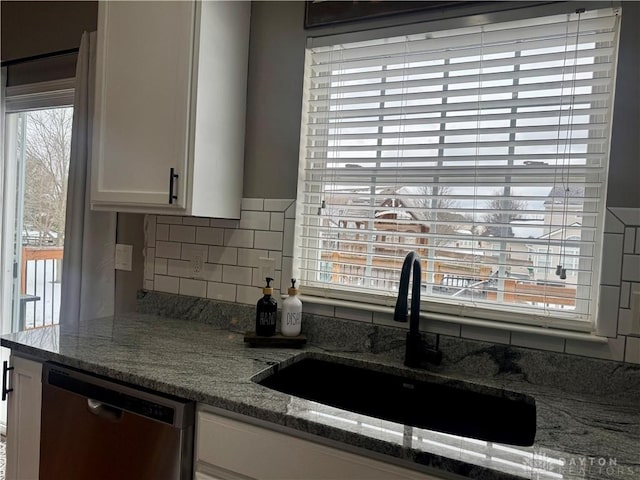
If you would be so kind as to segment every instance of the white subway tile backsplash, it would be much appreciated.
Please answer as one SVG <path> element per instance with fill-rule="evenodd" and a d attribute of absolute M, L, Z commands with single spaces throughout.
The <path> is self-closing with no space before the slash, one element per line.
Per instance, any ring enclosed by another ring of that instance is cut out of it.
<path fill-rule="evenodd" d="M 293 255 L 294 238 L 295 230 L 294 219 L 286 219 L 284 226 L 284 240 L 282 248 L 283 254 L 289 256 Z"/>
<path fill-rule="evenodd" d="M 610 338 L 605 344 L 571 339 L 567 339 L 566 342 L 565 352 L 570 354 L 586 356 L 609 360 L 622 361 L 624 356 L 625 342 L 625 336 L 618 336 L 616 339 Z"/>
<path fill-rule="evenodd" d="M 294 201 L 285 211 L 285 219 L 294 219 L 295 217 L 295 203 Z"/>
<path fill-rule="evenodd" d="M 207 260 L 208 252 L 208 248 L 206 245 L 192 244 L 182 244 L 181 259 L 184 260 L 191 260 L 194 256 L 199 255 L 205 261 Z"/>
<path fill-rule="evenodd" d="M 280 212 L 284 212 L 294 201 L 290 199 L 264 199 L 264 211 Z"/>
<path fill-rule="evenodd" d="M 609 207 L 609 209 L 624 225 L 629 226 L 640 226 L 640 208 L 616 207 Z"/>
<path fill-rule="evenodd" d="M 217 228 L 227 228 L 234 229 L 239 227 L 239 220 L 233 219 L 220 219 L 214 218 L 216 219 L 210 219 L 210 226 Z"/>
<path fill-rule="evenodd" d="M 207 298 L 224 301 L 234 302 L 236 299 L 236 285 L 234 285 L 216 282 L 207 282 Z"/>
<path fill-rule="evenodd" d="M 154 246 L 156 239 L 156 230 L 157 226 L 156 219 L 156 215 L 145 215 L 144 225 L 145 245 Z"/>
<path fill-rule="evenodd" d="M 283 235 L 281 232 L 261 231 L 255 231 L 255 242 L 254 246 L 259 249 L 274 250 L 278 250 L 282 249 L 282 239 Z"/>
<path fill-rule="evenodd" d="M 181 257 L 181 243 L 172 242 L 156 241 L 156 257 L 180 259 Z"/>
<path fill-rule="evenodd" d="M 201 278 L 208 281 L 216 282 L 220 282 L 222 278 L 222 266 L 217 264 L 204 263 L 202 271 Z"/>
<path fill-rule="evenodd" d="M 205 217 L 183 217 L 183 225 L 197 226 L 202 227 L 208 227 L 210 222 L 210 219 Z"/>
<path fill-rule="evenodd" d="M 409 326 L 409 322 L 397 322 L 393 320 L 393 314 L 384 312 L 373 312 L 372 320 L 375 325 L 389 326 L 403 329 L 408 330 Z M 421 333 L 425 331 L 421 326 Z"/>
<path fill-rule="evenodd" d="M 624 224 L 611 212 L 607 209 L 605 220 L 605 233 L 624 233 Z"/>
<path fill-rule="evenodd" d="M 354 320 L 369 323 L 373 323 L 373 312 L 369 311 L 358 309 L 343 307 L 335 307 L 335 315 L 337 318 L 341 318 L 350 320 Z"/>
<path fill-rule="evenodd" d="M 240 266 L 259 267 L 259 258 L 262 257 L 268 258 L 268 251 L 264 250 L 251 249 L 247 249 L 239 248 L 238 253 L 237 264 Z"/>
<path fill-rule="evenodd" d="M 283 231 L 284 227 L 284 213 L 280 212 L 272 212 L 270 215 L 270 231 Z"/>
<path fill-rule="evenodd" d="M 290 284 L 290 280 L 293 276 L 292 272 L 293 262 L 293 257 L 286 257 L 282 256 L 282 277 L 281 292 L 286 293 Z M 304 288 L 304 285 L 297 285 L 301 288 Z"/>
<path fill-rule="evenodd" d="M 268 258 L 273 259 L 275 263 L 275 269 L 277 270 L 281 270 L 282 268 L 282 252 L 278 251 L 269 251 L 268 254 Z"/>
<path fill-rule="evenodd" d="M 259 268 L 252 268 L 252 286 L 259 287 L 263 287 L 265 283 L 265 279 L 261 277 Z"/>
<path fill-rule="evenodd" d="M 179 278 L 161 275 L 155 275 L 154 280 L 154 289 L 158 291 L 163 292 L 177 294 L 179 293 Z"/>
<path fill-rule="evenodd" d="M 184 217 L 178 216 L 157 215 L 156 220 L 159 225 L 160 223 L 167 224 L 182 224 L 182 218 Z"/>
<path fill-rule="evenodd" d="M 190 279 L 186 278 L 180 278 L 179 291 L 179 295 L 184 295 L 204 298 L 206 296 L 207 288 L 207 282 L 203 280 Z"/>
<path fill-rule="evenodd" d="M 165 275 L 167 274 L 168 264 L 168 260 L 163 258 L 155 258 L 154 267 L 154 274 Z"/>
<path fill-rule="evenodd" d="M 269 212 L 255 211 L 242 211 L 239 225 L 241 229 L 264 230 L 270 230 L 270 221 L 271 215 Z"/>
<path fill-rule="evenodd" d="M 260 268 L 252 268 L 252 286 L 263 288 L 266 284 L 265 278 L 260 276 Z M 280 280 L 282 273 L 280 270 L 274 270 L 274 281 L 270 283 L 274 290 L 274 295 L 279 292 Z M 286 291 L 283 292 L 286 293 Z"/>
<path fill-rule="evenodd" d="M 155 248 L 145 248 L 144 251 L 145 254 L 144 259 L 144 280 L 153 280 L 155 272 Z"/>
<path fill-rule="evenodd" d="M 631 333 L 632 319 L 631 310 L 626 308 L 620 308 L 618 314 L 618 333 L 621 335 L 627 335 Z"/>
<path fill-rule="evenodd" d="M 598 334 L 604 336 L 611 337 L 615 337 L 617 333 L 617 317 L 615 313 L 619 310 L 620 288 L 618 287 L 602 285 L 600 288 L 600 297 L 598 319 Z"/>
<path fill-rule="evenodd" d="M 263 296 L 261 290 L 253 286 L 238 285 L 237 290 L 236 298 L 236 302 L 246 304 L 252 305 L 257 304 L 258 300 Z"/>
<path fill-rule="evenodd" d="M 224 238 L 224 245 L 232 247 L 253 248 L 254 238 L 254 230 L 225 229 Z"/>
<path fill-rule="evenodd" d="M 626 281 L 640 282 L 640 255 L 624 255 L 623 261 L 622 272 L 622 279 Z"/>
<path fill-rule="evenodd" d="M 145 240 L 144 285 L 146 289 L 253 305 L 260 298 L 265 279 L 259 278 L 259 257 L 269 257 L 275 260 L 274 298 L 281 303 L 280 292 L 286 294 L 290 282 L 293 260 L 295 201 L 288 199 L 243 199 L 241 220 L 155 215 L 145 216 Z M 537 349 L 640 363 L 640 338 L 623 336 L 630 332 L 631 317 L 629 307 L 630 292 L 640 287 L 640 209 L 608 208 L 606 213 L 599 307 L 600 333 L 611 337 L 606 345 L 533 334 L 421 319 L 421 331 Z M 304 312 L 400 327 L 409 325 L 394 322 L 391 314 L 316 304 L 308 302 L 303 307 Z M 190 260 L 194 249 L 203 249 L 206 261 L 200 273 L 194 276 Z M 299 285 L 304 294 L 305 285 Z"/>
<path fill-rule="evenodd" d="M 243 198 L 241 202 L 241 210 L 251 210 L 262 211 L 264 207 L 264 199 L 258 198 Z"/>
<path fill-rule="evenodd" d="M 169 240 L 175 242 L 195 243 L 196 234 L 196 227 L 192 226 L 176 225 L 170 225 L 169 230 Z"/>
<path fill-rule="evenodd" d="M 401 326 L 402 323 L 394 322 L 392 313 L 382 312 L 373 312 L 372 319 L 373 323 L 377 325 L 382 325 Z"/>
<path fill-rule="evenodd" d="M 496 343 L 506 344 L 510 343 L 510 331 L 504 330 L 481 327 L 473 325 L 461 325 L 461 337 L 466 338 Z"/>
<path fill-rule="evenodd" d="M 186 278 L 192 277 L 192 273 L 190 267 L 190 261 L 169 259 L 168 261 L 167 274 L 171 276 Z"/>
<path fill-rule="evenodd" d="M 248 286 L 252 285 L 252 269 L 248 267 L 243 267 L 224 265 L 222 272 L 222 282 L 224 283 L 233 284 L 248 285 Z"/>
<path fill-rule="evenodd" d="M 626 346 L 625 361 L 629 363 L 640 364 L 640 337 L 627 337 L 626 342 Z"/>
<path fill-rule="evenodd" d="M 234 247 L 222 247 L 210 246 L 209 248 L 208 263 L 220 264 L 225 265 L 237 265 L 238 249 Z"/>
<path fill-rule="evenodd" d="M 521 332 L 512 332 L 511 337 L 511 344 L 513 345 L 541 350 L 560 352 L 564 352 L 565 346 L 565 340 L 561 338 L 537 334 Z"/>
<path fill-rule="evenodd" d="M 629 308 L 630 295 L 631 287 L 631 283 L 627 282 L 622 282 L 620 292 L 620 297 L 619 306 L 622 308 Z"/>
<path fill-rule="evenodd" d="M 603 259 L 602 264 L 601 283 L 604 285 L 620 285 L 621 260 L 623 251 L 623 236 L 616 234 L 604 234 Z"/>
<path fill-rule="evenodd" d="M 224 229 L 220 228 L 204 227 L 196 227 L 196 243 L 208 245 L 223 245 L 224 239 Z"/>
<path fill-rule="evenodd" d="M 625 254 L 633 254 L 635 249 L 636 235 L 636 228 L 632 227 L 626 227 L 624 235 L 624 243 L 623 250 Z"/>
<path fill-rule="evenodd" d="M 452 323 L 422 318 L 420 320 L 420 330 L 426 332 L 440 334 L 457 337 L 461 336 L 461 325 Z"/>
<path fill-rule="evenodd" d="M 317 315 L 331 317 L 335 317 L 335 307 L 330 305 L 321 304 L 306 302 L 303 305 L 303 313 L 307 313 Z"/>
<path fill-rule="evenodd" d="M 158 224 L 156 227 L 156 241 L 168 241 L 169 237 L 169 225 Z"/>

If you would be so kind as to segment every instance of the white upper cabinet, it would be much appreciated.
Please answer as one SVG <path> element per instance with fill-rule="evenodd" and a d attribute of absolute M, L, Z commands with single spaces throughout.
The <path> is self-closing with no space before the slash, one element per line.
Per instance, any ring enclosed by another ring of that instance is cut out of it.
<path fill-rule="evenodd" d="M 95 106 L 91 178 L 91 204 L 93 209 L 228 218 L 239 218 L 242 188 L 249 33 L 250 2 L 145 2 L 103 2 L 99 4 Z"/>

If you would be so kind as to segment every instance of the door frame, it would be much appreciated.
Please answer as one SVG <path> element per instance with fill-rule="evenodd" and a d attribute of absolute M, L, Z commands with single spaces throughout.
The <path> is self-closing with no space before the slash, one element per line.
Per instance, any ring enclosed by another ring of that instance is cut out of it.
<path fill-rule="evenodd" d="M 35 110 L 73 106 L 74 96 L 75 78 L 66 79 L 6 87 L 4 94 L 5 107 L 2 122 L 2 135 L 4 140 L 0 157 L 0 171 L 5 173 L 0 179 L 1 183 L 0 188 L 2 203 L 0 207 L 0 261 L 2 265 L 0 272 L 0 330 L 1 334 L 10 333 L 16 329 L 15 321 L 6 321 L 2 319 L 13 319 L 13 283 L 14 279 L 13 264 L 13 239 L 15 232 L 16 185 L 15 178 L 18 173 L 15 156 L 15 122 L 6 121 L 6 116 L 10 114 Z"/>
<path fill-rule="evenodd" d="M 15 229 L 16 186 L 17 166 L 15 159 L 16 145 L 16 130 L 17 122 L 6 122 L 7 114 L 40 109 L 73 106 L 74 96 L 75 78 L 9 87 L 5 87 L 6 68 L 2 68 L 2 83 L 0 83 L 0 146 L 0 288 L 0 334 L 11 333 L 17 327 L 12 310 L 19 307 L 13 303 L 14 266 L 13 244 Z M 0 402 L 0 434 L 6 434 L 7 402 Z M 10 350 L 0 346 L 0 361 L 9 360 Z"/>

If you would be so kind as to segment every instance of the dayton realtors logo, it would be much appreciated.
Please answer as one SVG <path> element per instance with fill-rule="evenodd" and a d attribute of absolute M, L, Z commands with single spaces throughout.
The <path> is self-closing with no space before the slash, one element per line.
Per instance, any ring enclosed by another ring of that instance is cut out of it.
<path fill-rule="evenodd" d="M 534 470 L 566 475 L 589 476 L 593 475 L 617 477 L 628 476 L 633 477 L 640 473 L 640 467 L 632 465 L 622 465 L 618 463 L 618 459 L 614 457 L 576 456 L 564 456 L 553 457 L 542 454 L 536 454 L 533 459 L 526 459 L 524 463 Z"/>

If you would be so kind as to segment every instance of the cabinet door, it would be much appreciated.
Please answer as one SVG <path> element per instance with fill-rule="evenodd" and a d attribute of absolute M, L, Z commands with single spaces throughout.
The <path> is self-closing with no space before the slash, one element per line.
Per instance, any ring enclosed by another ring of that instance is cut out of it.
<path fill-rule="evenodd" d="M 230 472 L 244 479 L 273 480 L 287 479 L 310 480 L 343 479 L 393 480 L 437 480 L 438 477 L 400 467 L 270 430 L 205 412 L 198 412 L 196 443 L 196 468 L 202 471 L 211 466 L 220 471 Z M 226 479 L 237 477 L 216 475 Z"/>
<path fill-rule="evenodd" d="M 155 2 L 99 2 L 95 106 L 92 161 L 92 204 L 166 206 L 180 209 L 185 207 L 189 142 L 190 101 L 195 12 L 194 2 Z M 170 180 L 177 198 L 169 205 Z M 169 179 L 172 167 L 178 178 Z"/>
<path fill-rule="evenodd" d="M 6 476 L 6 480 L 25 480 L 38 478 L 39 462 L 40 425 L 41 403 L 41 384 L 42 364 L 13 355 L 9 363 L 15 368 L 9 373 L 11 391 L 6 399 L 8 403 Z"/>

